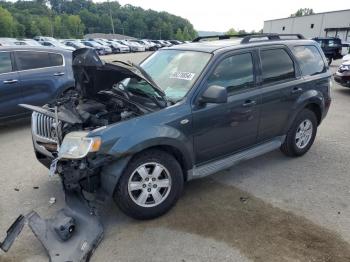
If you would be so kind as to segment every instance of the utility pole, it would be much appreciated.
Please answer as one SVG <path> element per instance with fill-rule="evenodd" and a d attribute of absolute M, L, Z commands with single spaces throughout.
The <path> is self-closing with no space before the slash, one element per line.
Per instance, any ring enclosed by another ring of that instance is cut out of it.
<path fill-rule="evenodd" d="M 114 25 L 112 15 L 111 8 L 109 0 L 107 0 L 109 8 L 109 12 L 110 16 L 111 24 L 113 34 L 115 34 Z"/>
<path fill-rule="evenodd" d="M 163 39 L 161 37 L 161 28 L 159 31 L 159 40 Z"/>

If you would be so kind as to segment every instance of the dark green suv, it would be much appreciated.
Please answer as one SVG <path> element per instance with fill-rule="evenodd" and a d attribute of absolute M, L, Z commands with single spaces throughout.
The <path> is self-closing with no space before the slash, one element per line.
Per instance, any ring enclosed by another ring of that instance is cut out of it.
<path fill-rule="evenodd" d="M 43 107 L 23 106 L 34 111 L 32 118 L 33 143 L 38 160 L 51 169 L 50 174 L 59 174 L 66 191 L 85 191 L 113 196 L 114 200 L 126 214 L 139 219 L 148 219 L 162 215 L 173 206 L 181 194 L 184 182 L 212 174 L 238 163 L 279 148 L 288 156 L 297 157 L 306 153 L 313 144 L 318 127 L 326 115 L 331 103 L 330 93 L 331 75 L 321 48 L 315 41 L 303 39 L 301 35 L 264 34 L 264 35 L 227 36 L 197 39 L 192 43 L 162 49 L 152 54 L 139 65 L 118 61 L 103 63 L 92 49 L 80 49 L 73 53 L 73 68 L 77 88 L 55 103 Z"/>

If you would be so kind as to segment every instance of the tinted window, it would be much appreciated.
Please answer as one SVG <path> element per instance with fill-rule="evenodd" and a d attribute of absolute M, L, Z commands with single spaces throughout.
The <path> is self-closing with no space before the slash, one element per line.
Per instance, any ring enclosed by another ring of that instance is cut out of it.
<path fill-rule="evenodd" d="M 12 66 L 11 57 L 9 52 L 0 52 L 0 74 L 3 73 L 7 73 L 12 71 Z"/>
<path fill-rule="evenodd" d="M 315 46 L 297 46 L 293 48 L 293 52 L 297 59 L 299 63 L 303 75 L 313 75 L 324 72 L 326 69 L 325 65 L 321 56 L 321 55 L 318 50 Z"/>
<path fill-rule="evenodd" d="M 50 62 L 51 66 L 62 66 L 63 64 L 63 59 L 62 55 L 53 53 L 49 53 Z"/>
<path fill-rule="evenodd" d="M 37 52 L 23 51 L 19 51 L 21 52 L 16 52 L 16 56 L 17 56 L 19 70 L 25 70 L 38 68 L 49 67 L 50 63 L 48 53 L 44 52 Z"/>
<path fill-rule="evenodd" d="M 208 80 L 208 86 L 213 85 L 217 85 L 222 86 L 227 88 L 228 93 L 233 93 L 245 89 L 250 88 L 254 86 L 254 81 L 253 64 L 252 57 L 250 53 L 241 54 L 232 56 L 225 59 L 218 65 Z"/>
<path fill-rule="evenodd" d="M 262 75 L 264 84 L 270 83 L 290 80 L 295 78 L 294 64 L 292 60 L 286 51 L 282 49 L 274 49 L 270 50 L 265 50 L 261 51 Z"/>

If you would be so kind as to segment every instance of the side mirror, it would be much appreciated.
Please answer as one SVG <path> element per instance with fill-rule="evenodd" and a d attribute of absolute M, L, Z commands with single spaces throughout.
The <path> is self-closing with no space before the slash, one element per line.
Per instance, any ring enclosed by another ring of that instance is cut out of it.
<path fill-rule="evenodd" d="M 226 88 L 221 86 L 215 85 L 211 85 L 213 86 L 209 86 L 205 92 L 202 95 L 199 100 L 200 103 L 215 103 L 217 104 L 222 103 L 226 103 L 227 101 L 227 97 L 228 97 Z"/>

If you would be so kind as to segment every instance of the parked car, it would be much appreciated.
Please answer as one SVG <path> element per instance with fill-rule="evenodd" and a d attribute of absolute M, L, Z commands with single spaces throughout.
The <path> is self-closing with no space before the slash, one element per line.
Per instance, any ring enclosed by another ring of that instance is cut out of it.
<path fill-rule="evenodd" d="M 114 53 L 121 53 L 130 52 L 130 48 L 128 46 L 120 44 L 120 43 L 112 41 L 113 40 L 102 39 L 98 39 L 98 41 L 97 42 L 102 44 L 103 43 L 111 48 L 113 54 Z"/>
<path fill-rule="evenodd" d="M 334 76 L 334 80 L 340 84 L 345 87 L 350 87 L 350 60 L 343 62 L 338 69 Z"/>
<path fill-rule="evenodd" d="M 80 42 L 85 45 L 87 47 L 93 48 L 97 53 L 97 54 L 101 55 L 105 55 L 106 54 L 105 49 L 104 47 L 97 43 L 93 41 L 83 40 Z"/>
<path fill-rule="evenodd" d="M 63 44 L 70 47 L 74 48 L 76 51 L 76 49 L 85 48 L 86 46 L 78 40 L 67 40 L 63 41 Z"/>
<path fill-rule="evenodd" d="M 177 45 L 182 44 L 184 43 L 178 40 L 170 40 L 167 42 L 169 42 L 174 45 Z"/>
<path fill-rule="evenodd" d="M 88 40 L 96 43 L 100 45 L 104 48 L 105 54 L 112 54 L 113 52 L 111 47 L 110 46 L 110 45 L 103 41 L 99 39 L 88 39 Z"/>
<path fill-rule="evenodd" d="M 318 44 L 319 43 L 327 59 L 328 66 L 329 65 L 331 65 L 332 61 L 335 60 L 339 59 L 343 57 L 342 50 L 343 45 L 342 47 L 341 39 L 334 37 L 324 37 L 326 38 L 321 37 L 313 38 Z"/>
<path fill-rule="evenodd" d="M 166 45 L 163 41 L 159 40 L 152 40 L 150 41 L 160 46 L 159 48 L 166 47 L 167 47 L 167 43 Z"/>
<path fill-rule="evenodd" d="M 115 40 L 115 42 L 117 42 L 121 44 L 125 45 L 129 47 L 131 52 L 140 52 L 145 51 L 145 47 L 140 45 L 141 44 L 131 42 L 126 40 Z"/>
<path fill-rule="evenodd" d="M 12 38 L 0 38 L 0 46 L 11 46 L 15 45 L 15 42 L 16 40 Z"/>
<path fill-rule="evenodd" d="M 267 35 L 237 37 L 231 40 L 201 43 L 202 38 L 198 38 L 194 43 L 158 50 L 142 62 L 140 66 L 123 62 L 111 64 L 102 62 L 91 50 L 80 49 L 73 53 L 73 67 L 78 88 L 76 97 L 71 95 L 58 103 L 58 114 L 53 113 L 52 106 L 44 108 L 26 106 L 33 111 L 33 143 L 38 160 L 50 169 L 51 174 L 58 173 L 62 179 L 63 187 L 68 191 L 104 192 L 113 198 L 122 211 L 136 219 L 148 219 L 162 215 L 174 205 L 179 197 L 186 181 L 207 176 L 241 162 L 279 148 L 287 155 L 293 157 L 301 156 L 308 152 L 314 141 L 318 127 L 327 114 L 331 102 L 330 93 L 331 75 L 326 64 L 326 60 L 319 45 L 298 35 Z M 42 126 L 56 126 L 61 122 L 57 137 L 42 131 Z M 257 36 L 266 40 L 253 41 Z M 38 144 L 37 136 L 44 138 Z M 45 119 L 41 123 L 35 119 Z M 52 146 L 52 141 L 56 141 L 56 146 Z M 53 115 L 59 120 L 54 120 Z"/>
<path fill-rule="evenodd" d="M 0 120 L 19 118 L 28 115 L 28 111 L 18 106 L 18 104 L 25 103 L 41 106 L 62 96 L 68 90 L 74 88 L 74 79 L 71 68 L 72 53 L 68 51 L 41 47 L 17 46 L 11 47 L 2 47 L 0 50 Z"/>
<path fill-rule="evenodd" d="M 146 51 L 156 51 L 158 49 L 157 46 L 153 43 L 149 42 L 145 40 L 129 40 L 129 42 L 132 42 L 137 43 L 143 46 L 144 46 Z"/>
<path fill-rule="evenodd" d="M 44 46 L 54 48 L 59 48 L 68 50 L 73 51 L 75 50 L 75 48 L 70 46 L 65 45 L 58 41 L 40 41 L 39 43 Z"/>

